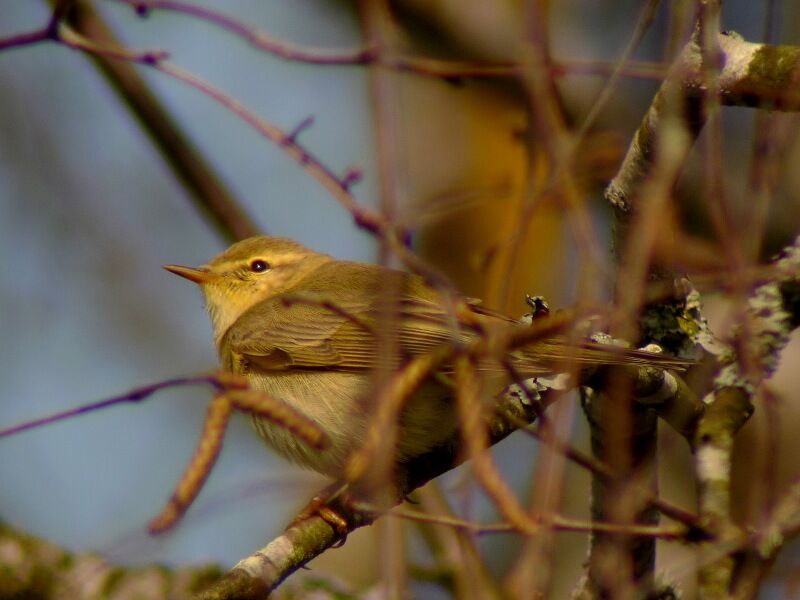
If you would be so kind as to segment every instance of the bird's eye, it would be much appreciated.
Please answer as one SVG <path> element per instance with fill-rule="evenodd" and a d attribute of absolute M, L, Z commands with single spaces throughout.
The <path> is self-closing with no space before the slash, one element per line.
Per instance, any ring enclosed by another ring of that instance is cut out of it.
<path fill-rule="evenodd" d="M 270 266 L 265 260 L 261 259 L 255 259 L 250 264 L 250 271 L 257 273 L 261 273 L 269 270 Z"/>

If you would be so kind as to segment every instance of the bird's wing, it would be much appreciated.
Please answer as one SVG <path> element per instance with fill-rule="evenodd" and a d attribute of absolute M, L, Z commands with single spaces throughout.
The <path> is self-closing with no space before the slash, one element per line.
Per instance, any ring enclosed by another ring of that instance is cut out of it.
<path fill-rule="evenodd" d="M 470 342 L 476 335 L 446 311 L 439 296 L 414 276 L 394 271 L 380 271 L 352 263 L 338 263 L 336 271 L 317 273 L 314 285 L 306 285 L 303 292 L 289 292 L 261 302 L 243 314 L 223 337 L 222 345 L 233 353 L 235 359 L 266 370 L 315 369 L 358 371 L 372 369 L 383 359 L 378 343 L 381 331 L 392 332 L 398 350 L 395 362 L 430 352 L 444 345 Z M 564 338 L 553 337 L 532 343 L 508 354 L 509 361 L 521 374 L 529 376 L 562 370 L 572 364 L 648 364 L 664 368 L 682 368 L 687 362 L 655 354 L 600 344 L 586 343 L 570 346 Z M 514 320 L 469 302 L 474 318 L 490 328 L 520 327 Z M 393 308 L 399 314 L 385 322 L 372 300 L 381 296 L 381 286 L 394 285 L 397 299 Z M 345 291 L 339 286 L 335 304 L 327 294 L 334 280 L 347 276 L 349 284 Z M 491 371 L 503 369 L 496 361 L 482 361 L 480 370 Z M 444 372 L 449 371 L 449 364 L 441 367 Z"/>
<path fill-rule="evenodd" d="M 270 299 L 260 303 L 242 315 L 226 333 L 223 339 L 223 346 L 227 346 L 235 355 L 244 357 L 248 362 L 270 370 L 280 370 L 300 366 L 333 367 L 342 360 L 330 342 L 331 335 L 342 325 L 342 318 L 335 314 L 321 311 L 310 306 L 298 304 L 284 307 L 280 299 Z"/>
<path fill-rule="evenodd" d="M 413 356 L 424 354 L 453 341 L 466 341 L 474 336 L 468 332 L 460 331 L 437 302 L 409 293 L 403 293 L 394 308 L 400 313 L 383 326 L 377 306 L 363 299 L 376 297 L 354 292 L 345 295 L 334 304 L 328 302 L 323 294 L 312 292 L 299 294 L 289 293 L 260 303 L 242 315 L 224 336 L 222 344 L 247 362 L 263 369 L 279 370 L 288 369 L 329 369 L 357 371 L 373 368 L 381 358 L 377 342 L 379 331 L 384 327 L 394 332 L 399 351 L 398 362 Z"/>

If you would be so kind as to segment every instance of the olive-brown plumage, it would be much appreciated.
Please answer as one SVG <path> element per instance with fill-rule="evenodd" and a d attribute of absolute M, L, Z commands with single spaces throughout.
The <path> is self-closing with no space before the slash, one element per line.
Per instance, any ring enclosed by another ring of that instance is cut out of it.
<path fill-rule="evenodd" d="M 330 438 L 330 447 L 322 452 L 308 447 L 279 426 L 254 418 L 256 429 L 273 448 L 298 463 L 336 478 L 341 474 L 348 456 L 362 445 L 371 412 L 372 375 L 381 360 L 395 368 L 405 359 L 428 352 L 446 344 L 473 340 L 475 323 L 486 329 L 512 326 L 514 320 L 473 305 L 470 323 L 457 322 L 439 294 L 418 276 L 374 265 L 336 260 L 287 239 L 263 236 L 247 239 L 234 245 L 198 269 L 169 265 L 164 268 L 201 285 L 213 325 L 214 337 L 223 368 L 245 376 L 253 387 L 283 400 L 316 422 Z M 457 423 L 445 365 L 439 377 L 430 377 L 408 401 L 401 417 L 396 460 L 403 462 L 455 438 Z M 526 376 L 551 373 L 559 362 L 669 364 L 668 359 L 635 351 L 621 352 L 589 345 L 575 350 L 551 339 L 510 354 L 517 371 Z M 488 362 L 483 366 L 491 392 L 499 392 L 502 387 L 500 366 Z M 389 357 L 377 347 L 383 330 L 390 324 L 395 353 Z"/>

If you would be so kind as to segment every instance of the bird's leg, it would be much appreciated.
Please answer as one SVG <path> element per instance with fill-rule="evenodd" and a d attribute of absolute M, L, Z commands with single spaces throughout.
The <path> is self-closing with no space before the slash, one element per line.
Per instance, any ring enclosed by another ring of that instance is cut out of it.
<path fill-rule="evenodd" d="M 337 545 L 343 545 L 350 530 L 348 520 L 329 504 L 338 499 L 343 504 L 347 503 L 346 493 L 349 486 L 348 482 L 337 481 L 325 488 L 313 497 L 309 502 L 292 521 L 288 527 L 291 527 L 314 516 L 318 516 L 331 526 L 342 539 Z"/>

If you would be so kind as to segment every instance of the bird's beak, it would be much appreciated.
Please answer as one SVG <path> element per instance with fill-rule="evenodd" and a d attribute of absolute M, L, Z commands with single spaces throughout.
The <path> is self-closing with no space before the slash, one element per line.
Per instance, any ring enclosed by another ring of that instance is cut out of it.
<path fill-rule="evenodd" d="M 170 265 L 172 264 L 162 266 L 165 270 L 201 285 L 210 283 L 218 279 L 219 276 L 215 273 L 211 272 L 208 268 L 203 267 L 195 268 L 178 265 Z"/>

